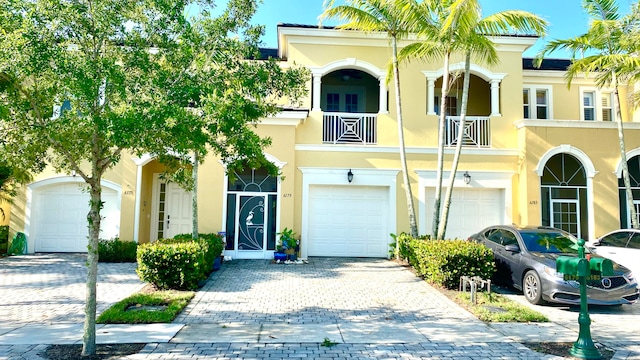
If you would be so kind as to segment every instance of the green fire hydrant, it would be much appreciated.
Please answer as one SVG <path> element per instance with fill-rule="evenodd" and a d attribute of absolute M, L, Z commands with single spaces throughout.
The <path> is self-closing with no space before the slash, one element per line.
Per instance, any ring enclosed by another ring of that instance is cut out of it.
<path fill-rule="evenodd" d="M 585 256 L 584 239 L 578 239 L 578 258 L 563 256 L 557 258 L 556 263 L 556 272 L 564 274 L 565 280 L 573 280 L 577 279 L 580 285 L 580 311 L 578 319 L 579 327 L 579 335 L 570 352 L 571 356 L 584 359 L 603 359 L 602 355 L 595 346 L 591 337 L 590 328 L 591 321 L 589 316 L 588 309 L 586 287 L 587 277 L 596 276 L 596 277 L 613 275 L 613 264 L 609 259 L 599 258 L 592 258 L 588 260 Z"/>

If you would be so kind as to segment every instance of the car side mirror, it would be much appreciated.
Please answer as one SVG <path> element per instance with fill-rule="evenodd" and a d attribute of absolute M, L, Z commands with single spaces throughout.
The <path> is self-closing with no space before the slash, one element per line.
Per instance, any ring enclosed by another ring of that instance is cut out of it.
<path fill-rule="evenodd" d="M 509 244 L 505 246 L 505 250 L 509 252 L 515 253 L 519 253 L 520 251 L 520 249 L 518 245 L 514 244 Z"/>

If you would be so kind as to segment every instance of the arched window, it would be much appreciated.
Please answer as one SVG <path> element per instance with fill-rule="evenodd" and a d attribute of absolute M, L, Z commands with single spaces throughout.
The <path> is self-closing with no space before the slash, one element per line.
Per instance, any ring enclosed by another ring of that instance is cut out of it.
<path fill-rule="evenodd" d="M 578 237 L 588 236 L 587 209 L 587 179 L 585 170 L 581 162 L 574 156 L 564 153 L 559 153 L 550 158 L 545 165 L 541 181 L 541 197 L 542 225 L 560 228 Z"/>
<path fill-rule="evenodd" d="M 630 159 L 627 162 L 629 173 L 631 187 L 637 216 L 640 220 L 640 156 L 635 156 Z M 621 228 L 631 228 L 631 222 L 630 211 L 627 206 L 626 193 L 623 177 L 618 178 L 619 193 L 620 223 Z"/>

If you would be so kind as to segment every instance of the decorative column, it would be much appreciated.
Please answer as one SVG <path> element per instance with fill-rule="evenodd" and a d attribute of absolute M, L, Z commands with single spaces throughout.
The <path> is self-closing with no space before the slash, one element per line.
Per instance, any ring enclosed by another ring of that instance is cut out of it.
<path fill-rule="evenodd" d="M 428 77 L 427 80 L 428 81 L 427 86 L 427 115 L 436 115 L 436 114 L 434 110 L 434 102 L 435 86 L 435 82 L 436 78 L 434 77 Z"/>
<path fill-rule="evenodd" d="M 500 111 L 500 98 L 499 94 L 500 84 L 500 80 L 498 79 L 493 79 L 490 81 L 491 87 L 491 112 L 490 116 L 501 116 Z"/>
<path fill-rule="evenodd" d="M 386 76 L 381 76 L 379 79 L 379 113 L 382 114 L 388 114 L 388 109 L 387 105 L 388 99 L 388 90 L 386 84 Z"/>
<path fill-rule="evenodd" d="M 322 78 L 322 74 L 320 73 L 314 73 L 313 76 L 313 85 L 312 83 L 313 88 L 312 109 L 312 111 L 321 111 L 321 92 Z"/>

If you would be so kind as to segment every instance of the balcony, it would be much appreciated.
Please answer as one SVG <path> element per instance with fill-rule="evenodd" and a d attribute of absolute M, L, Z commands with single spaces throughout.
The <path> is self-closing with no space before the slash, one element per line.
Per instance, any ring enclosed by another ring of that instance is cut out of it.
<path fill-rule="evenodd" d="M 377 143 L 377 114 L 360 113 L 325 112 L 323 116 L 323 143 L 332 144 L 356 144 L 369 145 Z"/>
<path fill-rule="evenodd" d="M 483 148 L 491 146 L 491 137 L 489 117 L 466 116 L 465 119 L 463 139 L 462 146 L 467 147 L 474 147 Z M 446 116 L 445 141 L 445 146 L 456 146 L 458 139 L 458 132 L 460 121 L 460 116 Z"/>

